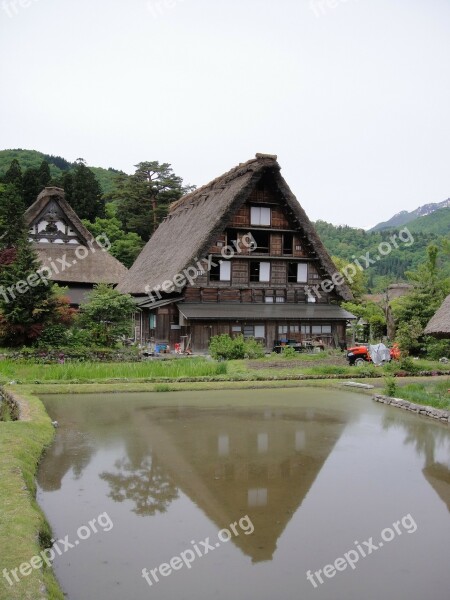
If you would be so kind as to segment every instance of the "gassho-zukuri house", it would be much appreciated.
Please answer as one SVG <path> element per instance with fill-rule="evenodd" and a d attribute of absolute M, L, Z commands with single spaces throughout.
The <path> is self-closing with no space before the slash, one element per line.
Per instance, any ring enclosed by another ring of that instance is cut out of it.
<path fill-rule="evenodd" d="M 116 288 L 135 297 L 138 310 L 135 316 L 135 337 L 143 343 L 168 344 L 172 350 L 177 343 L 182 351 L 188 347 L 197 352 L 207 351 L 210 338 L 218 334 L 243 335 L 261 340 L 269 350 L 277 340 L 309 341 L 320 338 L 325 345 L 335 347 L 345 339 L 347 323 L 355 317 L 338 305 L 341 300 L 352 300 L 352 293 L 341 276 L 324 291 L 319 285 L 337 275 L 336 268 L 307 216 L 281 174 L 276 155 L 257 154 L 256 158 L 242 164 L 172 204 L 169 212 L 126 275 Z"/>
<path fill-rule="evenodd" d="M 107 251 L 108 239 L 94 238 L 65 199 L 64 190 L 56 187 L 47 187 L 39 195 L 36 200 L 25 212 L 25 221 L 29 230 L 29 236 L 42 267 L 50 280 L 68 289 L 67 295 L 72 306 L 77 306 L 85 300 L 86 294 L 92 290 L 94 285 L 101 282 L 116 285 L 127 273 L 127 268 Z"/>

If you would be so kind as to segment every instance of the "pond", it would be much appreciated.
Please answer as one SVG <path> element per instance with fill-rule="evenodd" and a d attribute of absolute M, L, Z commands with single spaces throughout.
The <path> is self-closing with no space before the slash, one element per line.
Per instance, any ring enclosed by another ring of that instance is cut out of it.
<path fill-rule="evenodd" d="M 55 573 L 69 600 L 201 600 L 205 599 L 232 600 L 379 600 L 448 600 L 450 585 L 450 428 L 372 401 L 370 397 L 351 392 L 304 387 L 291 389 L 97 395 L 48 396 L 43 399 L 51 418 L 59 423 L 55 441 L 41 464 L 38 479 L 38 501 L 45 512 L 57 541 L 53 549 Z"/>

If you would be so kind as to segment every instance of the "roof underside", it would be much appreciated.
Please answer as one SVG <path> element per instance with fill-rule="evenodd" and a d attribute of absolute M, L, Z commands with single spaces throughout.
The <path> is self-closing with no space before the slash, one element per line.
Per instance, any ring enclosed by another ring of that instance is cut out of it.
<path fill-rule="evenodd" d="M 355 319 L 354 315 L 336 305 L 306 304 L 281 304 L 236 303 L 232 304 L 222 303 L 181 303 L 176 305 L 187 320 L 233 320 L 240 319 L 260 321 L 271 320 L 315 320 L 330 321 Z"/>
<path fill-rule="evenodd" d="M 329 255 L 319 238 L 312 224 L 280 173 L 280 167 L 274 156 L 257 155 L 257 158 L 240 165 L 207 185 L 194 191 L 172 205 L 170 213 L 158 228 L 118 287 L 120 291 L 135 294 L 144 294 L 170 280 L 190 265 L 195 265 L 197 260 L 205 256 L 217 236 L 221 234 L 234 214 L 248 198 L 251 192 L 263 176 L 270 175 L 280 198 L 286 203 L 296 227 L 308 239 L 315 251 L 324 270 L 331 275 L 337 271 Z M 335 289 L 344 299 L 351 300 L 352 294 L 348 287 L 344 285 Z"/>

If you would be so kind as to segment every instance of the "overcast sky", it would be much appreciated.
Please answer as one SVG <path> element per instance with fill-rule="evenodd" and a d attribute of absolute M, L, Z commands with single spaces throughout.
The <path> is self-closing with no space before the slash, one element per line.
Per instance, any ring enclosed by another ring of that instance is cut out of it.
<path fill-rule="evenodd" d="M 186 183 L 201 185 L 258 152 L 277 153 L 284 176 L 311 219 L 363 227 L 373 225 L 401 210 L 411 210 L 425 203 L 442 201 L 450 196 L 450 0 L 0 0 L 0 149 L 24 147 L 62 156 L 71 161 L 82 156 L 90 165 L 119 168 L 131 173 L 136 162 L 151 160 L 169 162 Z"/>

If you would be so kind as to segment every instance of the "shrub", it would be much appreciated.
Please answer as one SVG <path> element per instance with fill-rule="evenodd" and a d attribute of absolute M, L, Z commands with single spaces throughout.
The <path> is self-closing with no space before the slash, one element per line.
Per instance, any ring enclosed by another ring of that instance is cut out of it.
<path fill-rule="evenodd" d="M 221 360 L 228 360 L 249 358 L 254 359 L 264 357 L 264 349 L 262 345 L 254 339 L 252 338 L 246 340 L 242 335 L 232 338 L 226 334 L 211 337 L 209 348 L 210 353 L 213 358 Z"/>
<path fill-rule="evenodd" d="M 297 354 L 297 353 L 293 347 L 291 346 L 285 346 L 282 351 L 282 357 L 285 359 L 291 359 L 296 358 Z"/>
<path fill-rule="evenodd" d="M 420 371 L 420 368 L 414 362 L 410 357 L 403 357 L 400 362 L 400 369 L 405 371 L 409 373 L 416 373 Z"/>
<path fill-rule="evenodd" d="M 253 338 L 245 340 L 244 345 L 245 357 L 251 359 L 255 359 L 262 358 L 265 354 L 265 350 L 262 344 L 257 341 Z"/>
<path fill-rule="evenodd" d="M 384 391 L 385 395 L 392 397 L 395 397 L 397 393 L 397 384 L 394 377 L 387 377 L 385 380 L 385 384 Z"/>

